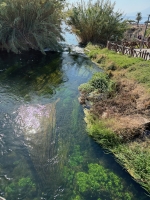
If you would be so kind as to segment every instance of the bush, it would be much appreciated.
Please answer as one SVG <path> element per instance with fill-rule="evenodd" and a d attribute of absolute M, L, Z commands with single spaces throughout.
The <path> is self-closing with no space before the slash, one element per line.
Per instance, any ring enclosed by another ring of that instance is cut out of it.
<path fill-rule="evenodd" d="M 0 9 L 0 44 L 2 48 L 12 52 L 19 53 L 24 50 L 35 49 L 33 50 L 38 50 L 44 53 L 44 48 L 49 48 L 54 51 L 60 50 L 59 40 L 63 40 L 60 27 L 61 23 L 63 4 L 60 0 L 42 0 L 44 1 L 38 0 L 6 0 L 3 2 L 1 0 Z"/>
<path fill-rule="evenodd" d="M 78 88 L 81 92 L 86 93 L 90 93 L 94 91 L 96 91 L 102 93 L 110 94 L 115 91 L 115 86 L 116 86 L 115 82 L 111 80 L 107 74 L 100 72 L 96 72 L 98 73 L 95 73 L 89 81 L 88 83 L 84 83 L 79 86 Z"/>
<path fill-rule="evenodd" d="M 72 31 L 76 34 L 81 42 L 81 43 L 86 44 L 89 42 L 96 43 L 98 43 L 106 45 L 107 40 L 109 40 L 113 37 L 115 39 L 119 40 L 122 38 L 127 26 L 125 21 L 122 21 L 122 13 L 118 12 L 114 12 L 114 8 L 115 4 L 111 4 L 110 0 L 103 1 L 105 0 L 97 0 L 93 5 L 91 0 L 89 0 L 86 5 L 85 1 L 81 1 L 81 3 L 77 3 L 77 5 L 73 5 L 71 9 L 68 13 L 68 18 L 67 23 L 72 27 Z"/>
<path fill-rule="evenodd" d="M 82 91 L 84 93 L 89 93 L 93 91 L 94 89 L 94 87 L 88 83 L 84 83 L 82 84 L 78 87 L 79 91 Z"/>
<path fill-rule="evenodd" d="M 99 72 L 97 73 L 95 73 L 92 78 L 89 82 L 95 89 L 99 89 L 102 91 L 100 92 L 104 92 L 107 91 L 109 84 L 109 79 L 107 75 L 103 73 Z"/>

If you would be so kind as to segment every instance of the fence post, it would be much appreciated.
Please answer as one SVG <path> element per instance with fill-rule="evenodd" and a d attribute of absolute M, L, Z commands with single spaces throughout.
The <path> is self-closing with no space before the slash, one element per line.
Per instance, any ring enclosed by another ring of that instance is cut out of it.
<path fill-rule="evenodd" d="M 107 47 L 109 50 L 110 46 L 110 41 L 107 41 Z"/>
<path fill-rule="evenodd" d="M 125 49 L 124 44 L 122 47 L 122 53 L 124 56 Z"/>

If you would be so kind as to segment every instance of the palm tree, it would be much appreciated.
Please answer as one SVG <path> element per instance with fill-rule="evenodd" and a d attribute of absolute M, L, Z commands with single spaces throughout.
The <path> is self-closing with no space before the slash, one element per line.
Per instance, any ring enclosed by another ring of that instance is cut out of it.
<path fill-rule="evenodd" d="M 141 21 L 142 17 L 141 12 L 138 12 L 136 16 L 137 23 L 137 27 L 139 25 L 139 21 Z"/>

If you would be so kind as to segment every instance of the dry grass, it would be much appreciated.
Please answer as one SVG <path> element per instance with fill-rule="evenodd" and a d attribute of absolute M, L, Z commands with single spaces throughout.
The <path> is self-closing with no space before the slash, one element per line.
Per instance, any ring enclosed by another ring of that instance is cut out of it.
<path fill-rule="evenodd" d="M 128 79 L 124 79 L 117 83 L 117 92 L 115 96 L 95 103 L 92 108 L 92 112 L 98 116 L 100 120 L 105 119 L 105 123 L 107 127 L 118 134 L 122 135 L 125 139 L 129 140 L 135 137 L 140 136 L 143 134 L 144 126 L 146 123 L 150 122 L 150 97 L 146 92 L 143 87 L 132 81 L 126 80 Z"/>

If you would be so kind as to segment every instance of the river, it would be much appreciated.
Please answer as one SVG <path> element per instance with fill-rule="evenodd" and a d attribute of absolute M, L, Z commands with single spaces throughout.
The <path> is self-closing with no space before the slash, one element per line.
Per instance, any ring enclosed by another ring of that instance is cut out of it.
<path fill-rule="evenodd" d="M 117 163 L 112 155 L 105 151 L 87 135 L 84 119 L 83 107 L 79 104 L 78 99 L 79 96 L 78 87 L 81 83 L 87 82 L 94 72 L 101 70 L 82 54 L 69 53 L 65 51 L 61 53 L 47 52 L 47 56 L 37 52 L 31 52 L 18 55 L 1 53 L 0 58 L 0 196 L 8 200 L 54 200 L 120 200 L 145 200 L 149 199 L 144 190 L 136 183 L 132 179 L 124 169 Z M 76 37 L 66 32 L 66 42 L 71 45 L 77 45 Z"/>

